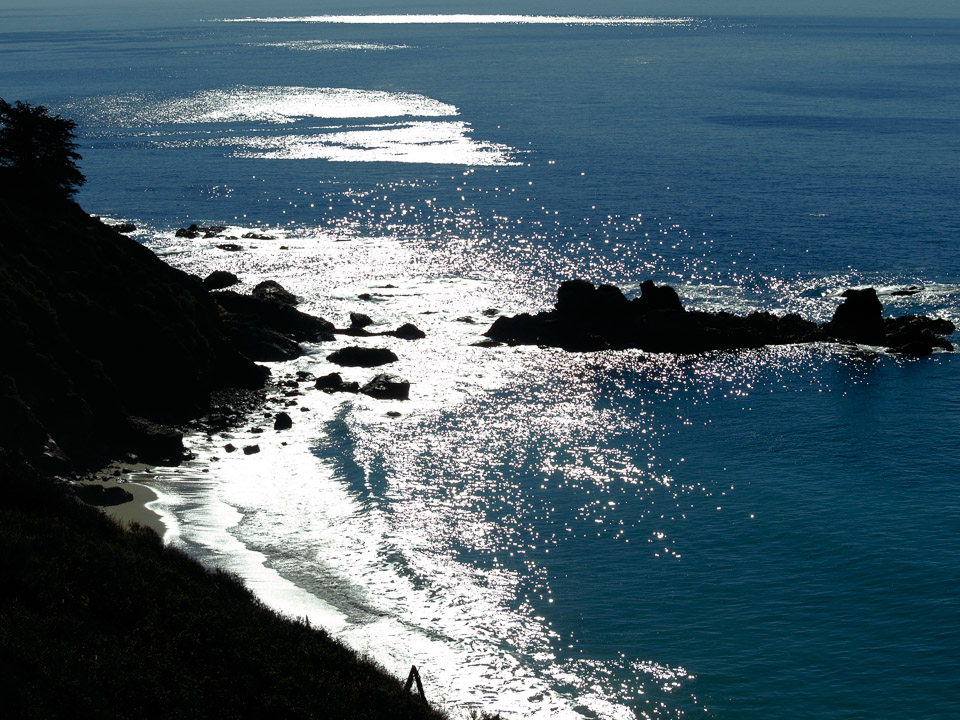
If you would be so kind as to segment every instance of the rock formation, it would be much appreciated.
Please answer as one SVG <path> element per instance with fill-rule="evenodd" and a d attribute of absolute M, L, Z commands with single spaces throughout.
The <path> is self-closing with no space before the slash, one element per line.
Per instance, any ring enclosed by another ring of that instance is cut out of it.
<path fill-rule="evenodd" d="M 779 316 L 766 312 L 756 312 L 744 317 L 724 312 L 686 311 L 673 288 L 644 281 L 639 298 L 628 300 L 617 286 L 595 285 L 583 280 L 571 280 L 560 285 L 555 309 L 534 315 L 500 316 L 484 334 L 494 340 L 515 344 L 537 344 L 579 351 L 635 348 L 660 353 L 696 353 L 714 350 L 734 350 L 784 344 L 815 342 L 845 342 L 883 346 L 890 351 L 920 356 L 932 354 L 934 348 L 952 349 L 952 344 L 943 336 L 954 332 L 955 326 L 946 320 L 916 316 L 883 318 L 881 304 L 874 289 L 848 290 L 830 322 L 820 325 L 794 314 Z"/>

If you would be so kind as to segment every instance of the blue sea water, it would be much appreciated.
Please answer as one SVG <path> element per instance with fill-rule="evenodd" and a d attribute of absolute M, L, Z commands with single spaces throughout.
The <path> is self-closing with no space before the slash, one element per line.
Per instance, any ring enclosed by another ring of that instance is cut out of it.
<path fill-rule="evenodd" d="M 272 277 L 302 296 L 305 308 L 345 326 L 349 311 L 365 311 L 384 329 L 411 320 L 429 334 L 422 342 L 388 341 L 401 359 L 392 369 L 414 383 L 405 404 L 305 391 L 291 408 L 292 432 L 189 438 L 197 460 L 143 480 L 158 489 L 171 543 L 242 575 L 269 604 L 320 623 L 400 676 L 415 662 L 431 696 L 455 713 L 480 708 L 513 717 L 950 718 L 960 717 L 960 367 L 953 352 L 917 360 L 833 344 L 680 357 L 628 352 L 572 354 L 546 348 L 474 348 L 493 315 L 549 308 L 558 284 L 571 276 L 619 284 L 630 294 L 648 277 L 674 286 L 687 306 L 743 313 L 762 308 L 826 321 L 847 286 L 877 286 L 888 314 L 925 313 L 960 321 L 960 29 L 959 21 L 723 18 L 596 21 L 591 11 L 562 21 L 522 18 L 323 19 L 274 13 L 285 21 L 224 22 L 237 15 L 142 16 L 21 10 L 0 12 L 0 97 L 41 103 L 77 120 L 87 182 L 77 198 L 90 213 L 139 226 L 135 236 L 173 264 L 201 275 L 220 268 L 237 272 L 246 287 Z M 175 238 L 174 229 L 193 223 L 229 225 L 244 251 L 223 251 L 216 240 Z M 308 346 L 304 359 L 274 366 L 274 374 L 330 372 L 329 345 Z M 227 443 L 259 442 L 261 454 L 237 459 L 221 450 Z"/>

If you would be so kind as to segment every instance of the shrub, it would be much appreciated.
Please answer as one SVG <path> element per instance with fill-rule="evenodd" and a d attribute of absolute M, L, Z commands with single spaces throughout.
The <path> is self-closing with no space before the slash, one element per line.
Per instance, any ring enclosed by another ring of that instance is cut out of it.
<path fill-rule="evenodd" d="M 0 97 L 0 168 L 5 168 L 6 181 L 29 184 L 39 189 L 54 190 L 68 197 L 73 195 L 86 180 L 76 164 L 82 158 L 76 150 L 75 136 L 76 122 L 52 114 L 42 105 L 34 106 L 18 101 L 11 105 Z"/>

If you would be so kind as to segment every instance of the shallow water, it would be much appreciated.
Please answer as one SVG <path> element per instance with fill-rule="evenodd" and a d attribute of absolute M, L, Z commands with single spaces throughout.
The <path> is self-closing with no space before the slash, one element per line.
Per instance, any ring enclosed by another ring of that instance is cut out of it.
<path fill-rule="evenodd" d="M 218 22 L 219 15 L 127 25 L 92 14 L 66 30 L 16 17 L 0 37 L 0 96 L 44 103 L 78 120 L 87 183 L 77 199 L 92 213 L 138 224 L 137 238 L 189 273 L 233 270 L 246 288 L 273 278 L 303 298 L 303 308 L 345 326 L 351 311 L 367 312 L 382 330 L 413 321 L 427 340 L 369 339 L 401 356 L 389 369 L 412 382 L 411 401 L 400 403 L 303 390 L 286 433 L 238 431 L 230 437 L 191 437 L 197 460 L 149 478 L 174 526 L 167 538 L 208 563 L 238 572 L 271 605 L 322 624 L 399 675 L 418 664 L 429 696 L 451 708 L 501 710 L 511 717 L 864 717 L 953 718 L 960 710 L 955 678 L 960 667 L 958 444 L 960 428 L 956 355 L 908 360 L 861 348 L 810 346 L 676 358 L 633 352 L 570 354 L 549 348 L 474 348 L 494 315 L 548 308 L 559 282 L 572 276 L 619 284 L 631 295 L 647 277 L 674 285 L 687 306 L 743 313 L 762 308 L 826 321 L 847 286 L 875 285 L 888 312 L 960 317 L 958 186 L 958 22 L 826 21 L 695 18 L 626 24 L 499 22 Z M 240 239 L 244 252 L 219 250 L 220 240 L 183 240 L 172 231 L 191 222 L 232 225 L 227 234 L 266 233 L 272 240 Z M 325 355 L 352 340 L 308 347 L 304 358 L 273 367 L 275 374 L 336 371 Z M 261 445 L 257 456 L 223 452 L 225 443 Z M 345 369 L 345 379 L 367 381 L 375 371 Z M 910 285 L 924 288 L 909 298 L 891 294 Z"/>

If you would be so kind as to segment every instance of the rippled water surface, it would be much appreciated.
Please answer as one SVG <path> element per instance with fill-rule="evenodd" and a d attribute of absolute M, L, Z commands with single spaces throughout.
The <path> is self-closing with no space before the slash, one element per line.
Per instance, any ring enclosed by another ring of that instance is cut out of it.
<path fill-rule="evenodd" d="M 345 327 L 350 312 L 365 312 L 382 331 L 411 321 L 427 333 L 426 340 L 358 339 L 398 353 L 389 371 L 412 381 L 411 399 L 403 403 L 315 391 L 273 398 L 264 417 L 227 436 L 189 437 L 196 460 L 143 479 L 159 491 L 171 542 L 241 575 L 268 604 L 319 623 L 400 675 L 417 663 L 430 697 L 457 713 L 483 708 L 509 717 L 790 718 L 952 718 L 960 715 L 960 482 L 960 369 L 952 352 L 917 361 L 859 348 L 821 345 L 683 357 L 617 352 L 574 354 L 539 347 L 476 347 L 494 317 L 551 306 L 558 283 L 573 276 L 618 284 L 633 296 L 646 278 L 675 285 L 686 306 L 742 313 L 763 309 L 827 321 L 848 286 L 875 286 L 888 314 L 925 313 L 960 320 L 960 126 L 960 26 L 955 22 L 612 17 L 599 12 L 486 16 L 312 16 L 278 7 L 271 17 L 209 15 L 151 20 L 0 13 L 0 96 L 45 104 L 78 120 L 87 184 L 77 198 L 90 212 L 139 226 L 133 236 L 188 273 L 232 270 L 247 288 L 273 278 L 302 298 L 302 308 Z M 338 339 L 272 369 L 278 379 L 300 370 L 365 382 L 377 371 L 334 367 L 325 356 L 356 339 Z M 242 252 L 221 249 L 222 238 L 186 240 L 173 232 L 188 223 L 228 225 Z M 294 417 L 293 429 L 276 434 L 270 417 L 282 407 Z M 260 445 L 257 456 L 224 452 L 226 443 Z"/>

